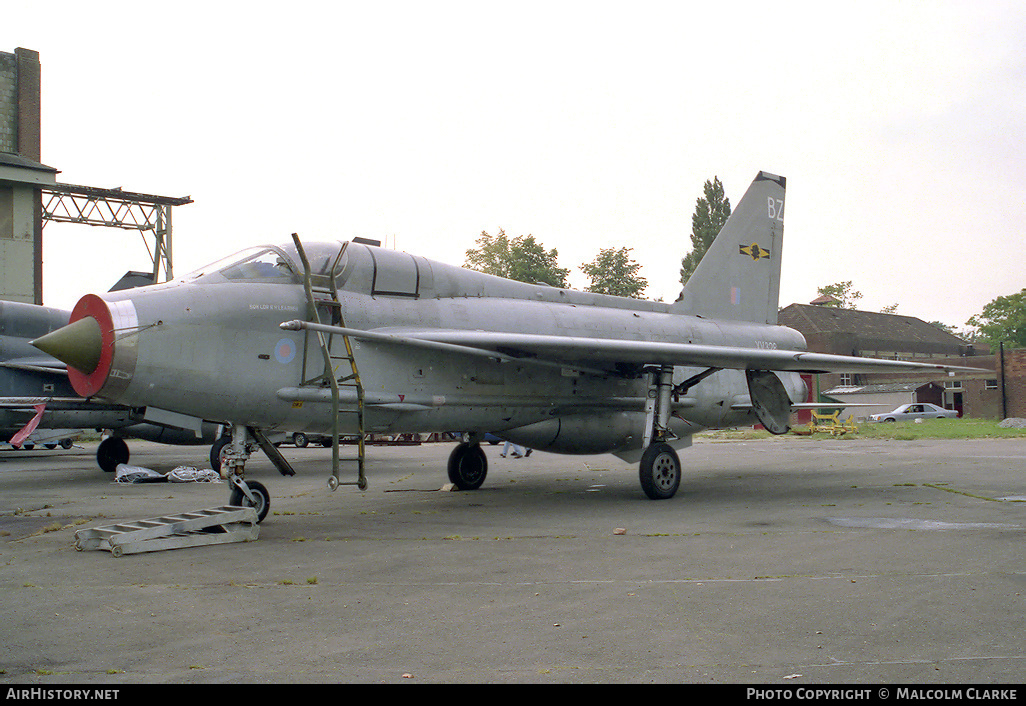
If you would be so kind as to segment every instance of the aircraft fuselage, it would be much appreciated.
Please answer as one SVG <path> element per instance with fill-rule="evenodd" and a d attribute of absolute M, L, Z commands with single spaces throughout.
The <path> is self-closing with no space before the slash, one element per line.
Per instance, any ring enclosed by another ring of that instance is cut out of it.
<path fill-rule="evenodd" d="M 94 297 L 92 307 L 109 310 L 115 335 L 108 370 L 93 372 L 93 394 L 133 406 L 149 406 L 206 419 L 268 429 L 330 432 L 332 425 L 329 389 L 302 384 L 324 368 L 311 332 L 280 330 L 281 321 L 306 318 L 308 306 L 294 254 L 286 247 L 268 249 L 263 257 L 291 263 L 274 278 L 254 267 L 247 278 L 236 264 L 171 283 Z M 640 449 L 648 382 L 640 365 L 594 370 L 571 361 L 565 366 L 541 366 L 526 358 L 513 361 L 401 347 L 375 341 L 353 340 L 354 354 L 365 393 L 367 432 L 491 431 L 536 448 L 577 454 Z M 439 329 L 764 348 L 805 349 L 801 334 L 783 327 L 704 319 L 670 312 L 669 305 L 508 281 L 411 255 L 350 243 L 338 276 L 341 319 L 347 327 L 371 331 Z M 719 370 L 674 399 L 671 429 L 682 438 L 702 428 L 755 423 L 748 402 L 744 370 Z M 805 393 L 797 374 L 782 375 L 793 401 Z M 702 372 L 703 368 L 674 367 L 674 384 Z M 328 262 L 341 243 L 311 245 Z M 342 415 L 340 432 L 353 434 L 357 428 Z M 320 307 L 320 321 L 331 324 L 331 306 Z M 342 394 L 342 406 L 355 404 L 355 397 Z M 337 352 L 344 342 L 336 335 L 332 345 Z"/>

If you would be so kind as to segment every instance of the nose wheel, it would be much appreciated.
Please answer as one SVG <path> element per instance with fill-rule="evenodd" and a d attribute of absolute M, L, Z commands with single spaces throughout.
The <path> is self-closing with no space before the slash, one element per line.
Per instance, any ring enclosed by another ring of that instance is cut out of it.
<path fill-rule="evenodd" d="M 252 507 L 256 509 L 258 517 L 257 522 L 261 522 L 267 515 L 270 504 L 270 496 L 266 488 L 260 483 L 256 481 L 246 481 L 241 479 L 232 479 L 234 486 L 230 495 L 229 504 L 233 506 L 246 507 Z"/>
<path fill-rule="evenodd" d="M 97 462 L 101 469 L 106 472 L 111 473 L 115 472 L 118 464 L 127 464 L 130 456 L 129 449 L 127 443 L 122 439 L 118 437 L 109 437 L 101 442 L 98 447 L 96 455 Z"/>

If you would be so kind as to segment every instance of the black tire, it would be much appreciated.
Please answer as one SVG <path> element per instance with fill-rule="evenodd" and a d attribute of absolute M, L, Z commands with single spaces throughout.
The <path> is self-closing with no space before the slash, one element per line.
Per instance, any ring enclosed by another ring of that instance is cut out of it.
<path fill-rule="evenodd" d="M 657 500 L 672 498 L 678 490 L 681 479 L 681 468 L 678 455 L 672 447 L 664 443 L 657 443 L 649 446 L 642 458 L 639 469 L 639 478 L 643 490 L 650 499 Z"/>
<path fill-rule="evenodd" d="M 127 463 L 130 457 L 130 452 L 127 444 L 123 439 L 115 437 L 110 437 L 99 444 L 96 455 L 97 462 L 101 469 L 106 472 L 111 473 L 115 472 L 117 465 Z"/>
<path fill-rule="evenodd" d="M 449 480 L 460 490 L 476 490 L 483 484 L 487 474 L 487 457 L 479 445 L 459 443 L 450 455 L 447 468 Z"/>
<path fill-rule="evenodd" d="M 294 445 L 298 448 L 303 448 L 308 447 L 309 441 L 306 435 L 300 432 L 293 433 L 293 441 Z"/>
<path fill-rule="evenodd" d="M 64 439 L 59 442 L 59 444 L 63 449 L 68 450 L 73 447 L 73 439 Z"/>
<path fill-rule="evenodd" d="M 223 455 L 225 448 L 231 444 L 231 437 L 227 436 L 223 436 L 214 442 L 211 447 L 210 454 L 210 458 L 211 468 L 216 472 L 220 473 L 223 460 Z"/>
<path fill-rule="evenodd" d="M 244 507 L 255 507 L 258 515 L 257 523 L 262 522 L 268 512 L 270 504 L 270 496 L 266 488 L 260 483 L 256 481 L 246 481 L 246 484 L 250 490 L 257 498 L 258 502 L 255 504 L 244 494 L 240 488 L 234 485 L 230 495 L 229 504 L 233 506 Z"/>

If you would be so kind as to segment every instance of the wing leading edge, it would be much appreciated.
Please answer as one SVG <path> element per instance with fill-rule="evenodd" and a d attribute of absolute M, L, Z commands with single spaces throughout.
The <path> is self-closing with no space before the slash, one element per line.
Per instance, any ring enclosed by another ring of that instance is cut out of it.
<path fill-rule="evenodd" d="M 931 364 L 816 353 L 794 350 L 768 349 L 681 343 L 480 331 L 437 329 L 386 329 L 368 331 L 295 320 L 282 323 L 281 328 L 287 330 L 311 330 L 345 335 L 382 344 L 442 350 L 454 353 L 569 367 L 587 371 L 597 366 L 618 364 L 695 366 L 745 370 L 767 370 L 806 373 L 947 372 L 980 372 L 985 369 L 939 364 Z"/>

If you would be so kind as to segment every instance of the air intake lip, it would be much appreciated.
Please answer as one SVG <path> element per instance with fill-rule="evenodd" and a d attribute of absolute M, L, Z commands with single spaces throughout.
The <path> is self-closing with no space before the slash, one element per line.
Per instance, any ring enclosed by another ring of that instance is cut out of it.
<path fill-rule="evenodd" d="M 76 392 L 84 397 L 90 397 L 98 393 L 107 381 L 114 355 L 114 328 L 111 313 L 105 301 L 96 295 L 88 294 L 81 298 L 74 308 L 68 325 L 31 342 L 34 346 L 67 364 L 69 380 Z"/>

